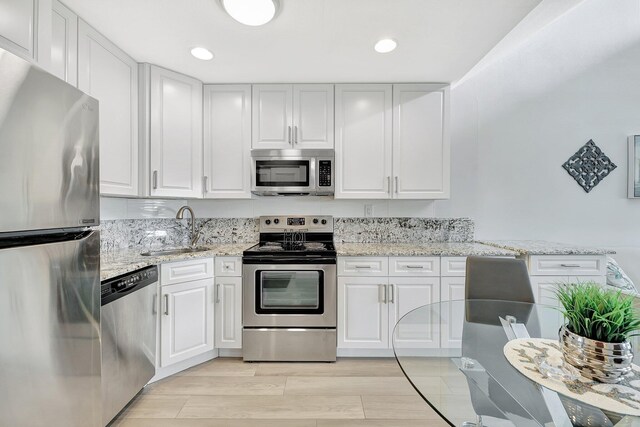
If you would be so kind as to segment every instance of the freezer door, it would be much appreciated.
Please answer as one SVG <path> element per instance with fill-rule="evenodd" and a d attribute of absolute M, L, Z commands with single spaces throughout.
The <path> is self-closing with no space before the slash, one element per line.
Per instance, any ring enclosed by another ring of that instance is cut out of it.
<path fill-rule="evenodd" d="M 98 106 L 97 101 L 61 80 L 0 48 L 0 233 L 97 225 L 99 220 Z"/>
<path fill-rule="evenodd" d="M 90 231 L 75 236 L 75 240 L 57 241 L 36 245 L 0 249 L 0 426 L 61 427 L 101 427 L 100 372 L 100 291 L 99 268 L 99 232 Z"/>

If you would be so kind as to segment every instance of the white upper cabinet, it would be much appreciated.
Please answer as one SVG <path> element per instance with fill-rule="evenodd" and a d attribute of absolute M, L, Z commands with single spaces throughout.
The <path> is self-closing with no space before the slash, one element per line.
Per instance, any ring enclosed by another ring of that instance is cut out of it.
<path fill-rule="evenodd" d="M 281 149 L 291 148 L 293 142 L 292 138 L 293 96 L 293 89 L 292 85 L 253 85 L 253 100 L 252 104 L 253 116 L 253 125 L 252 148 L 257 149 Z"/>
<path fill-rule="evenodd" d="M 195 79 L 160 67 L 152 66 L 150 76 L 150 148 L 151 196 L 168 197 L 202 198 L 202 106 L 202 83 Z"/>
<path fill-rule="evenodd" d="M 75 86 L 77 85 L 78 58 L 77 46 L 78 38 L 78 16 L 57 0 L 53 0 L 51 39 L 51 72 L 58 77 Z"/>
<path fill-rule="evenodd" d="M 330 84 L 305 84 L 303 85 L 293 85 L 293 147 L 299 149 L 305 148 L 320 149 L 334 149 L 334 87 Z"/>
<path fill-rule="evenodd" d="M 391 198 L 392 152 L 392 84 L 348 84 L 336 86 L 335 114 L 336 126 L 336 175 L 335 198 L 368 199 L 380 199 Z"/>
<path fill-rule="evenodd" d="M 0 5 L 0 47 L 31 61 L 46 69 L 49 69 L 50 60 L 51 0 L 1 0 Z"/>
<path fill-rule="evenodd" d="M 395 84 L 393 90 L 393 198 L 404 199 L 440 199 L 449 197 L 450 151 L 448 128 L 448 115 L 449 89 L 447 85 L 429 84 Z"/>
<path fill-rule="evenodd" d="M 83 21 L 79 19 L 78 26 L 78 87 L 99 101 L 100 176 L 100 191 L 103 195 L 126 196 L 138 196 L 138 70 L 137 63 L 125 53 Z"/>
<path fill-rule="evenodd" d="M 251 85 L 204 85 L 204 198 L 251 198 L 250 170 L 251 164 L 250 158 L 251 142 Z"/>
<path fill-rule="evenodd" d="M 322 149 L 331 149 L 334 145 L 334 113 L 333 84 L 302 84 L 298 85 L 282 84 L 271 84 L 269 85 L 253 85 L 253 129 L 252 148 L 257 149 L 301 149 L 305 148 Z"/>

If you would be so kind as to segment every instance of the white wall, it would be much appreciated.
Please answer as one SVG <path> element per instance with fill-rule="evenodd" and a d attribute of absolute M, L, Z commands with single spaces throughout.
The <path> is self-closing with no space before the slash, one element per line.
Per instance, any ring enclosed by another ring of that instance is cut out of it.
<path fill-rule="evenodd" d="M 435 202 L 435 216 L 468 216 L 476 219 L 476 237 L 480 239 L 540 239 L 582 244 L 612 246 L 640 246 L 640 200 L 626 199 L 627 164 L 626 141 L 627 135 L 640 134 L 640 0 L 587 0 L 542 29 L 515 50 L 472 74 L 452 90 L 452 200 Z M 619 167 L 587 195 L 560 165 L 580 147 L 592 138 Z"/>
<path fill-rule="evenodd" d="M 337 200 L 320 197 L 265 197 L 243 200 L 175 200 L 137 199 L 114 198 L 102 197 L 101 202 L 101 220 L 124 219 L 159 218 L 173 218 L 180 206 L 187 204 L 193 207 L 197 217 L 237 217 L 244 218 L 265 215 L 290 214 L 307 214 L 330 215 L 338 217 L 364 217 L 365 205 L 372 204 L 374 217 L 394 217 L 398 216 L 425 217 L 434 217 L 434 201 L 419 201 L 408 200 L 404 201 L 386 200 Z"/>

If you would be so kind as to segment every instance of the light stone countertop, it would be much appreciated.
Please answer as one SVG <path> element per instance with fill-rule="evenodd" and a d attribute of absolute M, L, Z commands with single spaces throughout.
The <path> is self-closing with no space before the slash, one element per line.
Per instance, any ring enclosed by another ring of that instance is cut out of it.
<path fill-rule="evenodd" d="M 473 242 L 463 243 L 442 243 L 435 242 L 431 243 L 336 243 L 337 256 L 518 256 L 517 252 L 507 249 Z"/>
<path fill-rule="evenodd" d="M 615 251 L 603 248 L 587 247 L 561 243 L 535 240 L 500 240 L 490 241 L 482 240 L 480 243 L 514 251 L 521 255 L 596 255 L 615 254 Z"/>
<path fill-rule="evenodd" d="M 209 250 L 198 252 L 159 256 L 142 256 L 140 253 L 150 249 L 127 249 L 115 251 L 105 251 L 101 252 L 101 269 L 100 276 L 102 281 L 148 266 L 170 262 L 180 261 L 189 259 L 204 258 L 218 256 L 242 256 L 243 251 L 257 243 L 240 243 L 205 245 Z M 155 248 L 152 250 L 165 249 L 169 248 Z"/>

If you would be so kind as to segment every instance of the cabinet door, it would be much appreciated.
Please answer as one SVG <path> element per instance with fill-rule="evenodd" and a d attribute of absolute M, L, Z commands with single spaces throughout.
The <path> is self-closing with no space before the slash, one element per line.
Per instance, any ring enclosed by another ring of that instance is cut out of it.
<path fill-rule="evenodd" d="M 281 149 L 292 148 L 293 138 L 292 120 L 293 110 L 293 89 L 292 85 L 253 85 L 253 89 L 252 109 L 253 113 L 252 120 L 252 148 L 257 149 Z"/>
<path fill-rule="evenodd" d="M 151 196 L 170 197 L 202 198 L 202 83 L 190 77 L 152 65 L 150 77 L 150 155 L 151 181 Z"/>
<path fill-rule="evenodd" d="M 250 155 L 251 145 L 251 85 L 204 85 L 204 198 L 250 198 L 251 159 Z"/>
<path fill-rule="evenodd" d="M 334 149 L 334 87 L 330 84 L 308 84 L 306 85 L 293 85 L 293 144 L 295 148 Z"/>
<path fill-rule="evenodd" d="M 78 58 L 77 44 L 78 30 L 78 16 L 57 0 L 53 0 L 51 42 L 51 72 L 58 77 L 75 86 L 77 85 Z"/>
<path fill-rule="evenodd" d="M 83 21 L 79 19 L 78 26 L 78 88 L 99 100 L 100 180 L 100 192 L 104 195 L 129 196 L 138 196 L 138 66 L 134 60 Z"/>
<path fill-rule="evenodd" d="M 335 111 L 336 129 L 336 177 L 335 198 L 350 198 L 385 199 L 391 197 L 392 137 L 392 86 L 384 84 L 352 84 L 348 85 L 336 85 L 335 91 L 336 95 Z"/>
<path fill-rule="evenodd" d="M 391 340 L 394 340 L 394 332 L 396 346 L 406 346 L 412 348 L 440 348 L 440 319 L 434 315 L 429 320 L 427 329 L 424 328 L 425 323 L 423 318 L 419 323 L 413 324 L 407 322 L 395 330 L 396 323 L 410 311 L 427 304 L 440 302 L 440 277 L 389 277 L 389 283 L 388 298 L 390 311 L 389 326 Z"/>
<path fill-rule="evenodd" d="M 190 358 L 214 349 L 214 322 L 213 283 L 212 279 L 199 280 L 161 287 L 162 297 L 161 330 L 161 366 L 164 367 Z"/>
<path fill-rule="evenodd" d="M 215 316 L 215 342 L 217 348 L 242 348 L 242 277 L 220 277 L 215 279 L 215 301 L 216 305 Z"/>
<path fill-rule="evenodd" d="M 441 329 L 440 327 L 441 339 L 440 344 L 441 348 L 461 348 L 463 321 L 464 323 L 464 313 L 459 311 L 462 305 L 455 305 L 443 304 L 441 307 Z M 447 301 L 465 300 L 465 277 L 441 277 L 441 290 L 440 297 L 442 302 Z"/>
<path fill-rule="evenodd" d="M 338 277 L 338 348 L 352 348 L 385 349 L 389 348 L 389 318 L 388 305 L 386 301 L 386 290 L 389 280 L 385 277 Z"/>
<path fill-rule="evenodd" d="M 432 84 L 395 84 L 393 90 L 393 197 L 400 199 L 441 199 L 449 197 L 450 149 L 448 126 L 449 92 L 448 86 Z"/>
<path fill-rule="evenodd" d="M 39 0 L 3 0 L 0 9 L 0 14 L 2 17 L 0 20 L 0 48 L 3 48 L 26 59 L 34 60 L 37 45 L 36 38 L 37 16 Z"/>

